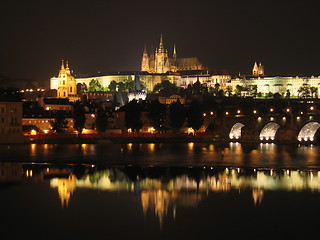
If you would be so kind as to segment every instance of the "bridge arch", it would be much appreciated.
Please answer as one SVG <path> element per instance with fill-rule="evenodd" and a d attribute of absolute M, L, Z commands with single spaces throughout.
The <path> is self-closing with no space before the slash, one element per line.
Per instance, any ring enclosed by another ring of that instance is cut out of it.
<path fill-rule="evenodd" d="M 298 136 L 298 140 L 301 141 L 314 141 L 315 135 L 318 130 L 320 126 L 320 123 L 315 121 L 311 121 L 311 122 L 306 123 L 301 129 L 299 132 Z"/>
<path fill-rule="evenodd" d="M 243 126 L 244 128 L 244 124 L 243 124 L 239 122 L 237 123 L 235 123 L 231 129 L 229 134 L 229 138 L 232 139 L 240 139 L 241 137 L 241 130 Z"/>
<path fill-rule="evenodd" d="M 265 125 L 264 126 L 261 131 L 259 136 L 260 140 L 274 140 L 275 138 L 276 133 L 280 127 L 281 126 L 277 123 L 273 122 L 270 122 Z"/>

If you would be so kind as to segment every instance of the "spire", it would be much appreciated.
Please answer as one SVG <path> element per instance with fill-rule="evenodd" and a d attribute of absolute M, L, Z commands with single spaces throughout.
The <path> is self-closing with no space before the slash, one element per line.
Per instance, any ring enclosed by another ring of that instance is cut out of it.
<path fill-rule="evenodd" d="M 149 55 L 147 54 L 146 43 L 144 46 L 144 50 L 143 55 Z"/>
<path fill-rule="evenodd" d="M 162 33 L 160 37 L 160 42 L 158 52 L 161 53 L 165 52 L 164 47 Z"/>
<path fill-rule="evenodd" d="M 65 66 L 64 68 L 64 59 L 63 61 L 62 59 L 61 70 L 64 70 Z"/>
<path fill-rule="evenodd" d="M 173 54 L 173 58 L 176 59 L 177 57 L 176 49 L 176 45 L 174 43 Z"/>
<path fill-rule="evenodd" d="M 65 68 L 68 69 L 69 69 L 69 65 L 68 61 L 66 61 L 66 65 Z"/>

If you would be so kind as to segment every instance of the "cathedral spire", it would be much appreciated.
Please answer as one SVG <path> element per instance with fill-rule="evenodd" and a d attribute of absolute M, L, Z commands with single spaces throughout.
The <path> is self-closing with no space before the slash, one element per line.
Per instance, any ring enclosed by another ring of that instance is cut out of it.
<path fill-rule="evenodd" d="M 173 58 L 176 59 L 177 57 L 176 49 L 176 45 L 174 43 L 173 54 Z"/>
<path fill-rule="evenodd" d="M 147 50 L 146 43 L 144 46 L 144 50 L 143 55 L 148 55 Z"/>
<path fill-rule="evenodd" d="M 64 70 L 65 66 L 64 68 L 64 59 L 63 61 L 62 59 L 61 70 Z"/>
<path fill-rule="evenodd" d="M 160 37 L 160 42 L 158 52 L 160 53 L 164 53 L 165 51 L 163 42 L 163 38 L 162 33 Z"/>

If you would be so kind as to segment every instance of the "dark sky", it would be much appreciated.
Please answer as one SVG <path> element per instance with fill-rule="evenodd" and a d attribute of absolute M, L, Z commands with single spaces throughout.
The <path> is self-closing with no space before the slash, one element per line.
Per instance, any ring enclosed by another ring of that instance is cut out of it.
<path fill-rule="evenodd" d="M 71 68 L 77 73 L 89 73 L 131 70 L 139 70 L 144 45 L 157 47 L 161 32 L 166 46 L 171 53 L 173 44 L 176 44 L 178 57 L 198 57 L 203 64 L 213 70 L 227 69 L 233 74 L 249 74 L 255 60 L 263 62 L 267 75 L 320 75 L 320 16 L 317 1 L 300 1 L 272 0 L 266 1 L 217 0 L 203 1 L 199 0 L 169 1 L 122 1 L 82 0 L 72 1 L 50 0 L 34 1 L 2 0 L 0 4 L 1 13 L 0 18 L 1 35 L 0 44 L 0 74 L 14 78 L 27 78 L 49 83 L 50 77 L 58 74 L 61 59 L 69 60 Z"/>

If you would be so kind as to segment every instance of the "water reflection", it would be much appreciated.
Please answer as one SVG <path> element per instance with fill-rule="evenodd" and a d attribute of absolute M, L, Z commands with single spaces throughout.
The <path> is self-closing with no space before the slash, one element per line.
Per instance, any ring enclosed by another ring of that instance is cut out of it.
<path fill-rule="evenodd" d="M 251 191 L 251 205 L 257 207 L 263 204 L 267 195 L 274 191 L 297 192 L 305 191 L 314 192 L 320 192 L 320 172 L 316 170 L 305 171 L 288 169 L 227 168 L 216 168 L 212 167 L 190 168 L 168 167 L 107 167 L 91 165 L 66 165 L 42 164 L 0 163 L 0 183 L 29 181 L 42 182 L 48 179 L 50 183 L 50 188 L 56 189 L 61 203 L 61 208 L 68 208 L 70 202 L 79 200 L 72 197 L 77 190 L 86 189 L 122 193 L 133 193 L 139 199 L 142 212 L 147 219 L 153 216 L 157 218 L 161 228 L 165 217 L 171 216 L 174 220 L 180 208 L 195 208 L 210 195 L 217 193 L 226 193 L 236 191 L 240 194 L 244 191 Z"/>
<path fill-rule="evenodd" d="M 12 145 L 8 146 L 0 145 L 0 149 L 1 161 L 23 162 L 80 163 L 90 163 L 94 164 L 98 163 L 109 164 L 110 166 L 119 165 L 162 166 L 198 167 L 209 166 L 232 167 L 244 167 L 259 168 L 263 167 L 272 168 L 298 168 L 303 169 L 310 168 L 320 168 L 320 146 L 315 146 L 279 145 L 272 143 L 242 144 L 235 142 L 222 144 L 204 143 L 194 143 L 170 143 L 162 144 L 156 143 L 142 144 L 48 144 Z"/>

